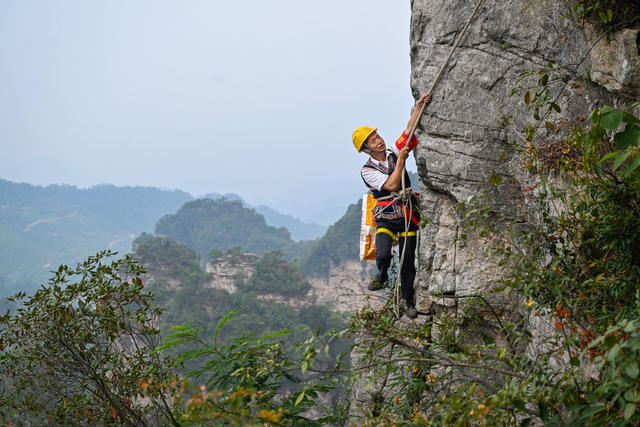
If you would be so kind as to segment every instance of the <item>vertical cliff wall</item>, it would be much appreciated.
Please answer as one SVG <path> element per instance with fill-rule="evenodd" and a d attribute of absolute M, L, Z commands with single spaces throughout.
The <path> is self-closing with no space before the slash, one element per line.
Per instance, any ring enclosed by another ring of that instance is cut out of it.
<path fill-rule="evenodd" d="M 521 159 L 512 148 L 512 143 L 523 144 L 519 132 L 533 120 L 520 95 L 510 96 L 512 88 L 532 84 L 533 80 L 519 82 L 520 73 L 535 71 L 553 63 L 549 87 L 562 112 L 550 114 L 547 120 L 556 121 L 578 118 L 605 104 L 629 106 L 640 94 L 640 68 L 638 64 L 638 29 L 628 29 L 610 32 L 603 37 L 601 32 L 568 18 L 572 15 L 570 3 L 565 1 L 486 0 L 446 70 L 422 119 L 417 133 L 420 140 L 416 153 L 423 209 L 432 222 L 422 233 L 419 252 L 417 304 L 420 311 L 427 311 L 431 305 L 455 306 L 457 300 L 436 295 L 458 296 L 471 294 L 488 286 L 487 266 L 478 256 L 484 246 L 480 238 L 470 236 L 466 247 L 455 243 L 462 226 L 456 207 L 490 187 L 496 208 L 527 220 L 527 207 L 521 193 L 528 178 L 521 168 Z M 411 4 L 412 13 L 410 34 L 411 64 L 411 87 L 415 98 L 428 90 L 458 32 L 471 14 L 475 2 L 468 0 L 413 0 Z M 502 185 L 489 187 L 490 176 L 501 176 Z"/>
<path fill-rule="evenodd" d="M 538 126 L 537 135 L 552 136 L 553 128 L 546 129 L 544 122 L 568 125 L 584 122 L 595 108 L 609 105 L 629 110 L 640 97 L 639 24 L 630 28 L 617 27 L 597 28 L 573 17 L 572 0 L 485 0 L 433 94 L 433 99 L 419 123 L 417 133 L 420 143 L 415 152 L 420 180 L 421 205 L 424 214 L 431 222 L 421 231 L 417 257 L 416 305 L 421 315 L 413 322 L 421 324 L 466 310 L 465 296 L 481 293 L 490 299 L 491 310 L 480 314 L 484 318 L 475 327 L 479 333 L 465 333 L 465 339 L 489 335 L 498 346 L 507 346 L 498 329 L 499 320 L 517 316 L 516 305 L 524 302 L 522 297 L 488 293 L 501 274 L 488 258 L 482 256 L 489 242 L 465 228 L 460 206 L 483 194 L 490 196 L 482 202 L 525 227 L 534 226 L 538 220 L 529 205 L 539 177 L 529 176 L 517 148 L 527 144 L 523 135 L 526 125 Z M 458 34 L 475 6 L 475 0 L 412 0 L 411 8 L 410 46 L 411 58 L 411 86 L 415 99 L 427 92 Z M 386 374 L 372 369 L 354 386 L 351 414 L 375 413 L 376 402 L 391 397 Z M 538 87 L 541 68 L 548 71 L 549 101 L 556 102 L 558 109 L 540 111 L 541 122 L 533 118 L 533 108 L 526 107 L 523 94 Z M 535 344 L 526 349 L 530 357 L 554 328 L 541 316 L 528 319 Z M 361 356 L 372 343 L 365 336 L 352 354 L 352 366 L 362 366 Z M 562 183 L 563 176 L 554 173 L 546 177 L 550 182 Z M 409 331 L 412 322 L 403 317 L 397 325 Z M 374 356 L 386 361 L 387 346 Z M 437 328 L 432 328 L 431 335 L 438 334 Z"/>

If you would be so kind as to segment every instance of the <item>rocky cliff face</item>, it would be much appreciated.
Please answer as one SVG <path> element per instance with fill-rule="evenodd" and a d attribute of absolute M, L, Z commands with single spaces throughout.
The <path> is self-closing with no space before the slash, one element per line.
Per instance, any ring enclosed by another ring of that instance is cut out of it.
<path fill-rule="evenodd" d="M 346 261 L 338 265 L 331 266 L 329 273 L 326 277 L 311 277 L 309 280 L 313 287 L 311 293 L 318 303 L 327 304 L 336 310 L 347 312 L 353 312 L 365 306 L 377 307 L 384 303 L 384 298 L 380 293 L 372 292 L 367 290 L 367 285 L 376 270 L 374 263 L 370 262 L 363 263 L 359 261 Z"/>
<path fill-rule="evenodd" d="M 433 99 L 421 119 L 417 133 L 420 143 L 415 152 L 420 180 L 421 205 L 424 215 L 432 221 L 421 233 L 417 257 L 416 302 L 420 313 L 417 322 L 466 309 L 464 296 L 489 290 L 499 271 L 480 255 L 488 242 L 466 230 L 468 235 L 464 246 L 460 241 L 464 224 L 458 206 L 489 190 L 494 209 L 521 220 L 525 224 L 537 221 L 527 209 L 528 201 L 524 194 L 536 185 L 521 166 L 523 160 L 512 147 L 523 142 L 521 130 L 534 122 L 523 103 L 522 93 L 510 97 L 513 88 L 536 86 L 538 75 L 520 81 L 521 73 L 534 72 L 554 64 L 549 81 L 550 95 L 560 107 L 561 112 L 553 112 L 545 119 L 555 122 L 587 119 L 591 111 L 606 104 L 628 109 L 640 97 L 639 28 L 612 31 L 602 38 L 602 32 L 571 19 L 571 3 L 567 1 L 486 0 L 433 93 Z M 415 98 L 427 92 L 457 35 L 475 7 L 474 0 L 412 0 L 410 37 L 411 69 L 411 87 Z M 484 313 L 484 323 L 477 326 L 482 333 L 492 335 L 499 346 L 503 340 L 498 337 L 495 317 L 507 318 L 514 314 L 514 305 L 523 301 L 493 295 L 493 312 Z M 353 387 L 352 413 L 365 413 L 384 392 L 377 383 Z M 536 318 L 529 324 L 535 336 L 542 337 L 553 329 L 543 318 Z M 500 177 L 501 185 L 489 186 L 491 176 Z M 359 357 L 357 351 L 352 354 L 352 364 L 358 367 Z"/>
<path fill-rule="evenodd" d="M 244 253 L 242 254 L 229 254 L 210 262 L 206 264 L 206 272 L 211 274 L 211 281 L 204 287 L 221 289 L 233 294 L 237 289 L 236 284 L 238 280 L 249 280 L 255 271 L 255 264 L 259 261 L 259 256 L 251 253 Z"/>
<path fill-rule="evenodd" d="M 566 17 L 571 15 L 571 5 L 564 1 L 529 2 L 524 0 L 507 2 L 486 0 L 434 92 L 433 100 L 425 112 L 417 132 L 420 142 L 415 154 L 418 167 L 423 210 L 433 222 L 422 233 L 419 250 L 417 290 L 418 308 L 426 312 L 432 303 L 453 307 L 458 300 L 436 295 L 465 296 L 485 288 L 491 277 L 487 277 L 487 267 L 478 256 L 484 244 L 481 238 L 470 236 L 465 248 L 455 242 L 460 235 L 462 223 L 456 208 L 489 187 L 490 176 L 500 176 L 503 184 L 491 189 L 495 207 L 529 221 L 522 191 L 529 178 L 521 168 L 521 158 L 510 148 L 510 144 L 523 142 L 519 132 L 531 121 L 531 113 L 523 107 L 522 96 L 510 96 L 511 90 L 519 85 L 536 84 L 526 80 L 519 82 L 521 73 L 536 71 L 552 63 L 554 68 L 550 81 L 551 94 L 563 110 L 548 117 L 552 121 L 578 118 L 605 104 L 628 106 L 640 95 L 640 69 L 638 61 L 638 29 L 626 29 L 603 36 L 588 25 L 582 27 Z M 414 96 L 426 92 L 449 51 L 453 41 L 473 10 L 474 2 L 467 0 L 413 0 L 411 4 L 411 85 Z M 504 126 L 506 118 L 511 125 Z"/>
<path fill-rule="evenodd" d="M 333 265 L 326 277 L 312 277 L 308 279 L 312 286 L 309 295 L 302 301 L 296 299 L 294 302 L 296 306 L 304 306 L 314 304 L 326 304 L 336 310 L 346 312 L 353 312 L 366 305 L 374 307 L 384 303 L 384 299 L 381 295 L 367 291 L 366 286 L 375 269 L 374 263 L 361 263 L 357 261 L 347 261 L 337 265 Z M 248 281 L 255 272 L 255 266 L 260 256 L 250 253 L 243 254 L 227 255 L 206 264 L 206 272 L 211 274 L 211 280 L 204 284 L 204 288 L 221 289 L 233 294 L 237 290 L 237 281 Z M 288 299 L 278 295 L 261 294 L 258 298 L 283 303 L 293 303 Z M 170 283 L 172 289 L 179 287 L 179 283 Z"/>

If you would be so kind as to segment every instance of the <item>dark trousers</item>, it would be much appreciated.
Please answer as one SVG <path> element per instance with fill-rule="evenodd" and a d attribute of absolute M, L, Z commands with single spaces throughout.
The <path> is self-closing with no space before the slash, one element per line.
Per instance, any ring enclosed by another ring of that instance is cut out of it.
<path fill-rule="evenodd" d="M 401 237 L 399 239 L 399 255 L 402 260 L 403 249 L 406 250 L 401 268 L 401 289 L 403 299 L 412 305 L 414 294 L 414 290 L 413 286 L 416 273 L 415 264 L 414 266 L 417 236 Z M 378 277 L 385 278 L 391 263 L 392 257 L 392 237 L 387 233 L 378 231 L 375 238 L 376 250 L 376 262 L 378 270 Z M 396 234 L 405 232 L 404 220 L 402 218 L 398 220 L 377 220 L 377 224 L 378 230 L 385 228 Z M 409 231 L 414 231 L 418 230 L 418 226 L 410 222 Z M 404 247 L 406 239 L 406 249 Z"/>

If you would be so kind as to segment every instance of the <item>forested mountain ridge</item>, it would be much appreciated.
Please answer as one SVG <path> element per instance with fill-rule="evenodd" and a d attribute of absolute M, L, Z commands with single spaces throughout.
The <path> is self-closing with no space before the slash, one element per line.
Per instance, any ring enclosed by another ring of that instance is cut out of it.
<path fill-rule="evenodd" d="M 267 224 L 276 227 L 285 227 L 291 233 L 291 237 L 297 241 L 306 240 L 311 240 L 322 236 L 327 227 L 312 223 L 305 222 L 294 216 L 279 212 L 272 208 L 263 204 L 257 206 L 253 206 L 245 201 L 238 195 L 234 193 L 227 193 L 223 194 L 217 193 L 208 193 L 199 198 L 209 198 L 215 200 L 224 198 L 230 200 L 238 201 L 242 202 L 245 207 L 253 209 L 258 213 L 263 215 Z"/>
<path fill-rule="evenodd" d="M 141 233 L 153 231 L 156 222 L 165 215 L 174 213 L 186 202 L 193 200 L 191 194 L 178 190 L 167 190 L 150 187 L 119 187 L 105 184 L 83 189 L 68 185 L 50 185 L 45 187 L 0 179 L 0 237 L 3 243 L 0 249 L 0 297 L 16 292 L 33 290 L 48 278 L 50 270 L 61 264 L 73 265 L 87 255 L 106 248 L 126 254 L 130 249 L 132 240 Z M 261 243 L 249 244 L 249 233 L 238 233 L 239 239 L 225 239 L 217 247 L 224 246 L 224 250 L 239 245 L 259 253 L 276 249 L 283 249 L 290 257 L 302 255 L 307 243 L 293 241 L 290 233 L 281 226 L 273 227 L 272 223 L 299 227 L 298 234 L 305 235 L 306 224 L 288 215 L 281 214 L 265 205 L 254 209 L 248 207 L 245 218 L 257 225 L 255 233 Z M 207 196 L 211 198 L 230 197 L 242 201 L 241 197 L 230 193 L 223 196 L 217 193 L 212 193 Z M 314 225 L 306 235 L 318 235 L 324 227 Z M 260 219 L 262 211 L 267 217 Z M 234 215 L 232 207 L 228 214 Z"/>
<path fill-rule="evenodd" d="M 254 207 L 257 212 L 263 215 L 267 223 L 270 225 L 278 227 L 285 227 L 291 234 L 292 238 L 299 241 L 304 240 L 311 240 L 322 236 L 328 227 L 322 226 L 315 223 L 310 223 L 304 222 L 293 216 L 281 213 L 265 205 L 259 205 Z"/>
<path fill-rule="evenodd" d="M 155 229 L 156 234 L 169 237 L 188 246 L 197 252 L 202 259 L 206 259 L 212 251 L 224 251 L 235 246 L 240 246 L 243 250 L 261 255 L 266 252 L 277 250 L 282 250 L 291 258 L 298 256 L 305 250 L 308 242 L 295 242 L 286 228 L 282 227 L 277 228 L 267 225 L 264 217 L 252 209 L 246 208 L 241 201 L 230 200 L 222 198 L 215 200 L 206 198 L 192 201 L 185 204 L 174 214 L 165 215 L 157 223 Z"/>
<path fill-rule="evenodd" d="M 100 185 L 85 189 L 67 185 L 51 185 L 44 187 L 0 179 L 0 237 L 2 241 L 0 248 L 0 295 L 8 295 L 19 290 L 28 291 L 34 289 L 50 275 L 48 271 L 62 264 L 73 265 L 87 255 L 106 248 L 122 252 L 128 251 L 135 236 L 146 230 L 151 231 L 158 218 L 167 213 L 173 212 L 193 196 L 178 190 L 171 191 L 148 187 L 118 187 L 111 185 Z"/>

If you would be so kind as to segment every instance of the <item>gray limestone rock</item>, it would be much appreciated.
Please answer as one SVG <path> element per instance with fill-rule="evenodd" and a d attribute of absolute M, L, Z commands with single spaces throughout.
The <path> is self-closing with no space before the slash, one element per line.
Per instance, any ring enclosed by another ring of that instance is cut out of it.
<path fill-rule="evenodd" d="M 613 93 L 637 99 L 640 94 L 640 52 L 638 44 L 640 39 L 640 29 L 626 29 L 604 36 L 587 24 L 585 31 L 590 44 L 594 46 L 589 56 L 591 79 Z"/>
<path fill-rule="evenodd" d="M 422 210 L 432 222 L 421 234 L 418 259 L 417 304 L 420 310 L 432 303 L 451 306 L 462 300 L 437 298 L 439 294 L 461 296 L 488 289 L 497 274 L 481 255 L 487 243 L 470 233 L 464 245 L 460 244 L 460 234 L 464 224 L 457 207 L 488 190 L 495 210 L 525 221 L 535 221 L 527 211 L 527 200 L 523 197 L 522 188 L 529 178 L 521 166 L 522 159 L 512 148 L 514 144 L 522 144 L 521 130 L 528 124 L 533 124 L 532 113 L 524 108 L 521 91 L 512 96 L 512 89 L 519 86 L 525 89 L 537 85 L 537 74 L 521 80 L 522 73 L 535 72 L 552 62 L 549 83 L 550 95 L 562 109 L 560 113 L 552 111 L 545 120 L 554 121 L 583 117 L 596 107 L 624 103 L 627 95 L 637 90 L 638 69 L 637 30 L 626 30 L 612 36 L 607 46 L 602 39 L 594 49 L 589 42 L 595 38 L 570 19 L 570 5 L 562 1 L 534 1 L 518 0 L 509 2 L 486 0 L 446 69 L 420 122 L 417 133 L 420 143 L 414 152 L 419 173 Z M 467 0 L 413 0 L 411 24 L 411 86 L 415 98 L 427 91 L 448 53 L 453 41 L 473 10 L 475 2 Z M 490 176 L 501 176 L 502 186 L 489 186 Z M 596 84 L 588 83 L 590 65 Z"/>
<path fill-rule="evenodd" d="M 534 179 L 522 167 L 522 159 L 513 146 L 523 144 L 522 128 L 535 123 L 531 112 L 523 104 L 523 94 L 538 85 L 538 69 L 549 68 L 549 95 L 562 111 L 541 111 L 544 119 L 552 122 L 585 120 L 593 109 L 605 105 L 629 108 L 640 92 L 639 41 L 638 28 L 621 30 L 602 38 L 589 27 L 584 28 L 571 18 L 571 2 L 561 0 L 515 1 L 485 0 L 434 92 L 432 101 L 427 107 L 416 132 L 420 142 L 414 153 L 420 178 L 421 210 L 431 223 L 421 232 L 417 256 L 416 305 L 419 312 L 432 314 L 436 317 L 467 310 L 466 297 L 478 293 L 487 294 L 501 273 L 483 253 L 487 249 L 488 239 L 463 228 L 465 223 L 458 207 L 484 194 L 490 195 L 490 205 L 493 210 L 521 222 L 523 227 L 536 223 L 538 219 L 528 209 L 528 200 L 523 191 Z M 474 0 L 412 0 L 410 37 L 411 87 L 415 98 L 428 91 L 458 33 L 475 7 Z M 489 335 L 498 346 L 509 346 L 500 328 L 500 322 L 514 320 L 518 315 L 517 306 L 524 303 L 523 296 L 494 294 L 478 328 L 478 336 Z M 545 340 L 552 333 L 547 316 L 541 316 L 527 321 L 537 342 L 524 350 L 533 357 L 544 346 L 554 345 Z M 357 384 L 354 389 L 357 405 L 364 406 L 367 397 Z M 502 184 L 493 187 L 489 184 L 491 176 L 500 176 Z M 528 78 L 522 74 L 534 72 Z M 559 359 L 558 366 L 567 362 Z"/>
<path fill-rule="evenodd" d="M 250 253 L 242 254 L 229 254 L 206 264 L 206 272 L 211 274 L 211 281 L 204 287 L 221 289 L 231 293 L 236 292 L 236 282 L 239 280 L 249 280 L 255 271 L 255 265 L 258 261 L 260 256 Z"/>

